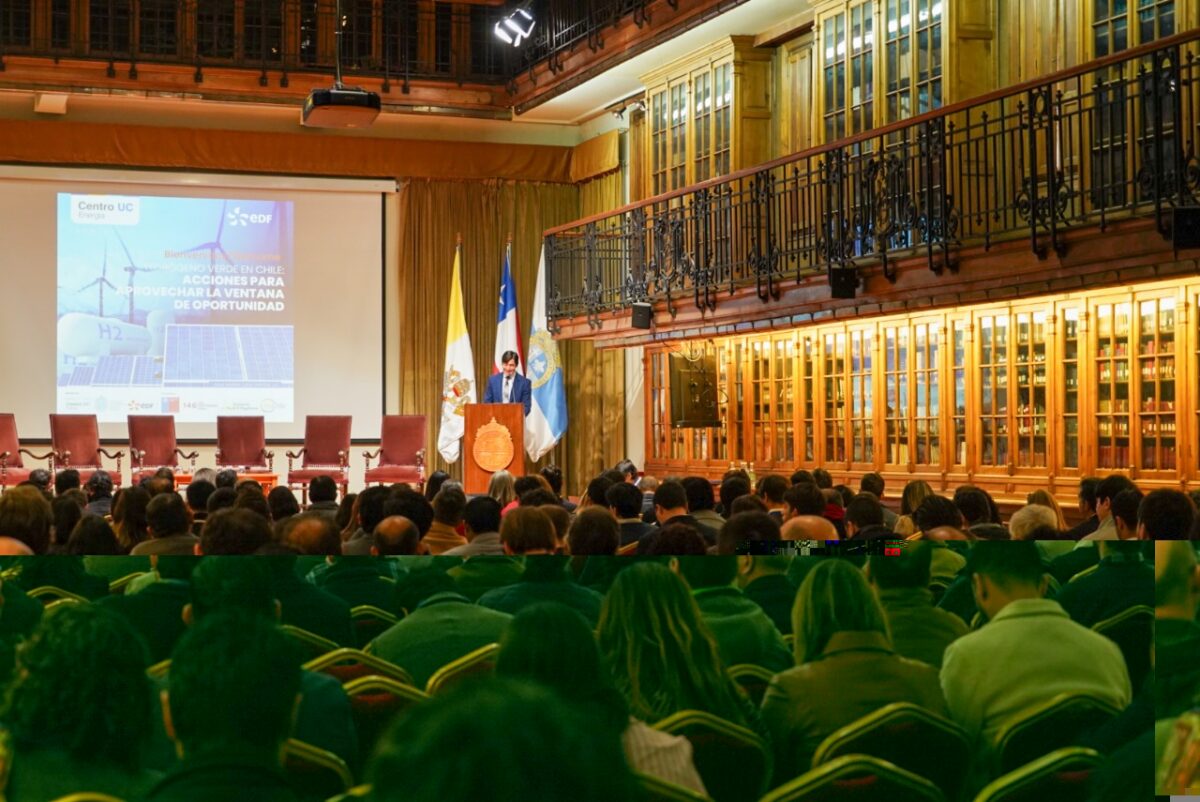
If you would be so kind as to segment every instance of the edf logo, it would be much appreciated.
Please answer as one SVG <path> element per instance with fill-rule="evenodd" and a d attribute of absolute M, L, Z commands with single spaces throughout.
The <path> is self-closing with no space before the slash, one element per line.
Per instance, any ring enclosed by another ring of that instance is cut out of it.
<path fill-rule="evenodd" d="M 249 213 L 241 211 L 240 207 L 234 207 L 233 210 L 227 213 L 227 219 L 231 227 L 247 226 L 251 224 L 270 224 L 273 214 Z"/>

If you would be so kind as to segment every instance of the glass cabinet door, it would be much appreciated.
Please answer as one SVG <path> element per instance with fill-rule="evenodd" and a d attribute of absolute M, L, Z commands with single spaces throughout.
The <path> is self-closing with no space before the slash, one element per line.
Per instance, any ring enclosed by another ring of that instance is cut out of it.
<path fill-rule="evenodd" d="M 886 326 L 883 331 L 884 356 L 885 416 L 887 443 L 885 461 L 893 465 L 906 465 L 910 462 L 909 439 L 909 416 L 908 377 L 909 365 L 908 342 L 908 326 Z"/>
<path fill-rule="evenodd" d="M 733 65 L 728 63 L 715 66 L 713 73 L 714 92 L 713 103 L 713 160 L 712 174 L 716 176 L 725 175 L 731 172 L 733 89 Z M 748 166 L 740 163 L 739 167 Z"/>
<path fill-rule="evenodd" d="M 980 445 L 979 464 L 983 466 L 1006 467 L 1009 461 L 1008 396 L 1009 373 L 1008 362 L 1008 318 L 1006 314 L 986 314 L 978 318 L 980 398 Z"/>
<path fill-rule="evenodd" d="M 851 331 L 850 336 L 851 432 L 851 461 L 857 463 L 873 463 L 873 415 L 872 332 L 868 331 Z"/>
<path fill-rule="evenodd" d="M 1137 364 L 1138 370 L 1139 401 L 1137 413 L 1139 425 L 1140 445 L 1138 466 L 1145 471 L 1175 471 L 1177 466 L 1176 429 L 1176 390 L 1175 297 L 1139 301 L 1138 342 Z"/>
<path fill-rule="evenodd" d="M 1061 350 L 1059 355 L 1062 366 L 1062 407 L 1060 411 L 1062 446 L 1062 468 L 1080 468 L 1080 348 L 1081 336 L 1079 307 L 1066 307 L 1061 312 Z"/>
<path fill-rule="evenodd" d="M 667 356 L 665 352 L 656 351 L 649 354 L 651 379 L 650 386 L 651 448 L 651 455 L 657 459 L 667 459 L 669 454 L 667 441 L 669 392 L 666 368 Z"/>
<path fill-rule="evenodd" d="M 825 462 L 847 462 L 846 441 L 846 340 L 844 332 L 826 334 L 824 338 L 824 366 L 823 375 L 825 404 L 824 409 Z"/>
<path fill-rule="evenodd" d="M 914 327 L 914 342 L 915 370 L 913 378 L 914 396 L 915 463 L 919 465 L 936 466 L 941 464 L 940 440 L 939 355 L 939 323 L 917 323 Z"/>
<path fill-rule="evenodd" d="M 1015 413 L 1017 442 L 1016 467 L 1047 467 L 1047 412 L 1046 313 L 1038 312 L 1018 312 L 1015 316 L 1015 328 L 1016 338 L 1013 365 L 1015 376 L 1016 406 Z"/>
<path fill-rule="evenodd" d="M 750 342 L 751 420 L 754 436 L 752 453 L 750 457 L 752 461 L 763 462 L 771 460 L 771 428 L 773 408 L 771 380 L 771 345 L 769 340 L 757 339 Z"/>
<path fill-rule="evenodd" d="M 814 334 L 803 334 L 801 338 L 800 368 L 803 386 L 802 429 L 802 451 L 806 462 L 811 464 L 816 461 L 815 452 L 815 378 L 818 366 L 817 343 Z"/>
<path fill-rule="evenodd" d="M 773 459 L 775 463 L 790 466 L 795 463 L 795 426 L 794 419 L 795 405 L 794 401 L 795 355 L 795 340 L 789 336 L 775 339 L 773 364 L 774 434 Z"/>
<path fill-rule="evenodd" d="M 953 343 L 952 367 L 953 377 L 953 402 L 952 425 L 954 441 L 953 446 L 953 461 L 955 466 L 967 466 L 967 444 L 966 409 L 967 405 L 966 368 L 966 358 L 968 347 L 969 322 L 965 320 L 953 320 L 951 324 Z"/>
<path fill-rule="evenodd" d="M 651 95 L 648 119 L 649 126 L 650 152 L 651 196 L 658 195 L 669 191 L 667 172 L 668 168 L 668 102 L 666 90 Z"/>
<path fill-rule="evenodd" d="M 1097 424 L 1097 469 L 1124 469 L 1131 466 L 1130 430 L 1131 394 L 1130 345 L 1131 303 L 1102 303 L 1095 307 L 1096 348 L 1095 355 L 1095 389 Z"/>
<path fill-rule="evenodd" d="M 712 147 L 712 74 L 704 69 L 693 76 L 692 101 L 693 171 L 693 182 L 700 182 L 712 177 L 711 167 Z"/>

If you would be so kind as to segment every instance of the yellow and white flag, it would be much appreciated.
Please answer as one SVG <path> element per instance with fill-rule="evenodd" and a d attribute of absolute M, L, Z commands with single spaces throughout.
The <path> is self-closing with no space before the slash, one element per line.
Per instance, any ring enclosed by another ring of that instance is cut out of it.
<path fill-rule="evenodd" d="M 465 405 L 476 403 L 476 386 L 473 358 L 466 324 L 460 280 L 461 242 L 456 249 L 453 267 L 443 380 L 441 424 L 438 439 L 438 451 L 447 462 L 454 463 L 459 459 L 465 426 Z"/>

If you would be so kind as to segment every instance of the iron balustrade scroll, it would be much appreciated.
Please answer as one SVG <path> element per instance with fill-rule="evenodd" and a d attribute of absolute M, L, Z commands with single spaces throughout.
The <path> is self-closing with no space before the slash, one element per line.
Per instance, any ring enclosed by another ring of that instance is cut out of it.
<path fill-rule="evenodd" d="M 954 270 L 957 249 L 1025 239 L 1039 257 L 1065 252 L 1065 232 L 1085 227 L 1105 228 L 1118 219 L 1152 216 L 1160 233 L 1170 238 L 1171 209 L 1200 203 L 1200 162 L 1195 151 L 1200 130 L 1200 31 L 1194 30 L 1033 81 L 557 228 L 546 231 L 548 316 L 559 321 L 584 315 L 595 328 L 605 313 L 623 310 L 635 301 L 662 302 L 673 317 L 686 299 L 703 312 L 714 310 L 720 298 L 752 285 L 765 305 L 778 298 L 784 284 L 816 280 L 875 266 L 894 281 L 896 258 L 922 256 L 932 271 Z"/>

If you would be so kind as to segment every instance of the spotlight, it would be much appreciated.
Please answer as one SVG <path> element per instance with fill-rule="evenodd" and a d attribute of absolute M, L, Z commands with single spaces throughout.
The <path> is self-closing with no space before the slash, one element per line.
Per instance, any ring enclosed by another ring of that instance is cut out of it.
<path fill-rule="evenodd" d="M 525 7 L 520 7 L 507 16 L 496 23 L 494 27 L 494 32 L 496 36 L 506 43 L 516 47 L 520 46 L 522 42 L 530 36 L 535 24 L 534 16 Z"/>

